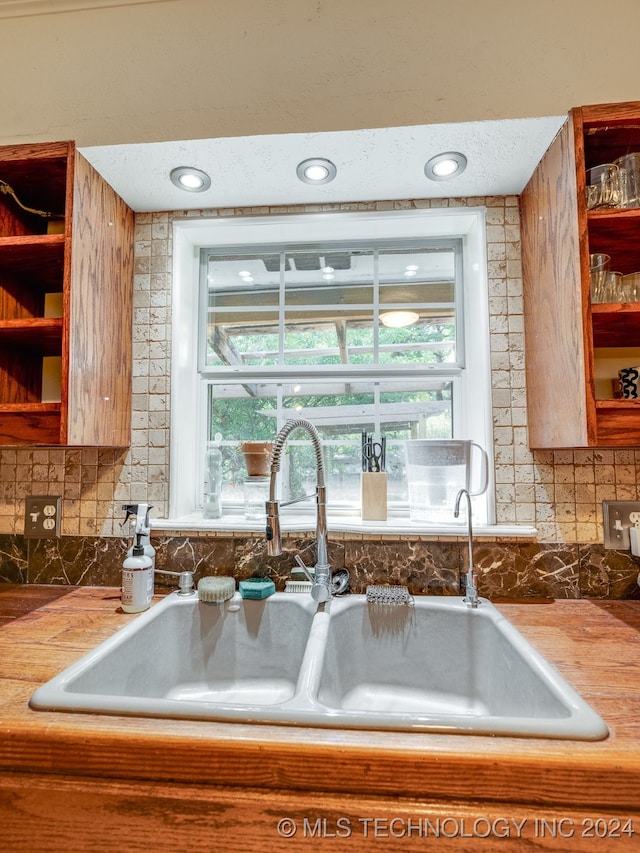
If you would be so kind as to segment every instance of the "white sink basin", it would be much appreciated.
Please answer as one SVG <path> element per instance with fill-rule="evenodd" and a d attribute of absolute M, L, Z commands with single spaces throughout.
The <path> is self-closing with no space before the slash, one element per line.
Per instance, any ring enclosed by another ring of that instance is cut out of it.
<path fill-rule="evenodd" d="M 36 691 L 29 703 L 35 709 L 342 727 L 600 740 L 608 735 L 607 726 L 489 602 L 482 600 L 478 609 L 469 609 L 460 598 L 417 596 L 413 606 L 370 606 L 364 596 L 348 596 L 318 607 L 309 595 L 278 593 L 262 601 L 242 600 L 239 607 L 205 603 L 173 593 Z"/>
<path fill-rule="evenodd" d="M 317 697 L 327 708 L 362 719 L 381 719 L 390 727 L 394 720 L 415 728 L 556 737 L 602 738 L 608 733 L 603 722 L 491 604 L 483 600 L 477 609 L 469 609 L 460 599 L 416 597 L 414 607 L 377 607 L 355 598 L 334 602 Z"/>

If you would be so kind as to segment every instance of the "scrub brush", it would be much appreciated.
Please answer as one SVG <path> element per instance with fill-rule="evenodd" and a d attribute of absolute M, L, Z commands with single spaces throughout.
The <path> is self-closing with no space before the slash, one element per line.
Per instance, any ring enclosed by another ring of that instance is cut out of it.
<path fill-rule="evenodd" d="M 218 603 L 223 602 L 233 597 L 236 589 L 236 584 L 234 578 L 222 576 L 220 577 L 211 576 L 202 578 L 198 581 L 198 592 L 200 601 Z"/>
<path fill-rule="evenodd" d="M 311 589 L 313 585 L 311 581 L 305 580 L 287 580 L 285 583 L 285 592 L 292 593 L 310 593 Z"/>

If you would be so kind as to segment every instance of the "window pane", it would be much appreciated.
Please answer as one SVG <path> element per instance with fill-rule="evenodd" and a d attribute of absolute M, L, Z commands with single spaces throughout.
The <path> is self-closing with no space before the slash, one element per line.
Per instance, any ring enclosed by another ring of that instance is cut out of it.
<path fill-rule="evenodd" d="M 427 383 L 406 383 L 401 386 L 385 383 L 380 386 L 381 431 L 387 436 L 388 503 L 392 505 L 408 502 L 408 492 L 405 450 L 405 441 L 414 438 L 452 438 L 452 382 L 432 380 Z"/>
<path fill-rule="evenodd" d="M 204 250 L 206 275 L 207 311 L 205 367 L 231 368 L 308 365 L 334 367 L 342 365 L 426 365 L 456 363 L 456 254 L 451 245 L 432 245 L 377 250 L 365 248 L 318 248 L 284 252 L 267 251 L 233 255 Z M 379 311 L 379 323 L 374 326 L 376 307 Z"/>
<path fill-rule="evenodd" d="M 372 340 L 374 289 L 373 285 L 374 255 L 370 250 L 348 250 L 334 251 L 316 250 L 287 254 L 284 274 L 285 288 L 285 316 L 284 363 L 288 365 L 316 364 L 323 365 L 370 363 L 373 357 Z"/>
<path fill-rule="evenodd" d="M 267 256 L 247 255 L 208 255 L 206 267 L 207 311 L 205 366 L 240 366 L 273 365 L 278 363 L 278 333 L 279 311 L 278 289 L 280 256 L 276 254 Z"/>
<path fill-rule="evenodd" d="M 240 441 L 272 441 L 276 433 L 277 400 L 274 394 L 275 387 L 249 383 L 245 384 L 209 384 L 209 396 L 208 440 L 213 440 L 217 432 L 223 437 L 220 447 L 223 459 L 222 466 L 223 473 L 222 492 L 223 512 L 224 505 L 237 504 L 243 501 L 243 486 L 248 473 L 240 447 Z"/>
<path fill-rule="evenodd" d="M 455 254 L 452 249 L 404 248 L 380 251 L 379 260 L 379 297 L 380 301 L 379 364 L 436 364 L 456 361 L 455 286 Z"/>
<path fill-rule="evenodd" d="M 222 434 L 223 472 L 223 505 L 237 504 L 243 500 L 243 487 L 247 474 L 239 443 L 248 440 L 274 440 L 280 427 L 289 419 L 304 418 L 314 423 L 322 440 L 328 503 L 331 508 L 358 514 L 360 506 L 360 474 L 362 470 L 362 432 L 386 437 L 386 468 L 388 476 L 388 502 L 390 509 L 407 503 L 404 441 L 417 437 L 452 438 L 452 382 L 437 379 L 399 380 L 394 382 L 318 380 L 285 383 L 210 383 L 209 388 L 209 438 Z M 279 496 L 285 500 L 313 493 L 316 483 L 315 453 L 307 433 L 301 429 L 292 433 L 282 454 L 278 486 Z M 296 511 L 313 510 L 313 504 L 296 504 Z"/>
<path fill-rule="evenodd" d="M 208 440 L 213 440 L 216 433 L 220 432 L 224 441 L 254 441 L 271 440 L 277 431 L 276 416 L 277 404 L 274 395 L 275 391 L 274 386 L 248 382 L 244 384 L 231 383 L 227 384 L 218 383 L 209 385 L 209 421 Z"/>
<path fill-rule="evenodd" d="M 418 438 L 452 438 L 452 381 L 432 379 L 420 381 L 387 383 L 381 383 L 379 398 L 380 421 L 383 429 L 390 439 L 403 440 Z"/>
<path fill-rule="evenodd" d="M 374 422 L 374 388 L 372 383 L 315 382 L 311 381 L 287 385 L 283 389 L 283 419 L 302 417 L 312 421 L 322 439 L 328 505 L 346 507 L 356 511 L 360 500 L 361 430 L 372 431 Z M 315 489 L 315 453 L 303 430 L 292 436 L 287 481 L 285 487 L 292 497 Z"/>

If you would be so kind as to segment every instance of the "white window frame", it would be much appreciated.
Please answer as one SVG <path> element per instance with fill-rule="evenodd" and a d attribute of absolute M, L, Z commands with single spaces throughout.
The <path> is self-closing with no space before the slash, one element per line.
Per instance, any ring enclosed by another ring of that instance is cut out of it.
<path fill-rule="evenodd" d="M 172 523 L 192 529 L 243 529 L 242 519 L 231 518 L 211 521 L 201 519 L 195 497 L 201 491 L 207 418 L 207 385 L 198 372 L 199 346 L 200 248 L 210 246 L 226 246 L 240 251 L 245 247 L 268 244 L 314 243 L 351 240 L 461 239 L 463 259 L 464 349 L 467 361 L 455 386 L 460 397 L 454 401 L 454 437 L 472 439 L 486 449 L 489 459 L 489 486 L 480 506 L 479 523 L 483 527 L 495 523 L 488 294 L 486 248 L 485 207 L 358 213 L 338 213 L 175 220 L 173 226 L 172 353 L 169 515 Z M 353 529 L 359 526 L 356 520 L 332 522 L 332 529 Z M 419 533 L 422 527 L 407 520 L 406 526 Z"/>

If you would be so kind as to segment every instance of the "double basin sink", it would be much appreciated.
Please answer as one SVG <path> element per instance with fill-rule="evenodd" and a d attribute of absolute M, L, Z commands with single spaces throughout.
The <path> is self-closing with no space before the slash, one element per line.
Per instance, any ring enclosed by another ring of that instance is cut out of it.
<path fill-rule="evenodd" d="M 481 599 L 478 608 L 469 608 L 460 598 L 416 596 L 411 605 L 390 606 L 368 603 L 364 595 L 349 595 L 318 606 L 307 593 L 277 593 L 261 601 L 233 599 L 222 604 L 206 603 L 174 592 L 38 689 L 29 701 L 33 709 L 175 718 L 349 728 L 598 740 L 609 734 L 605 723 L 489 602 Z"/>

